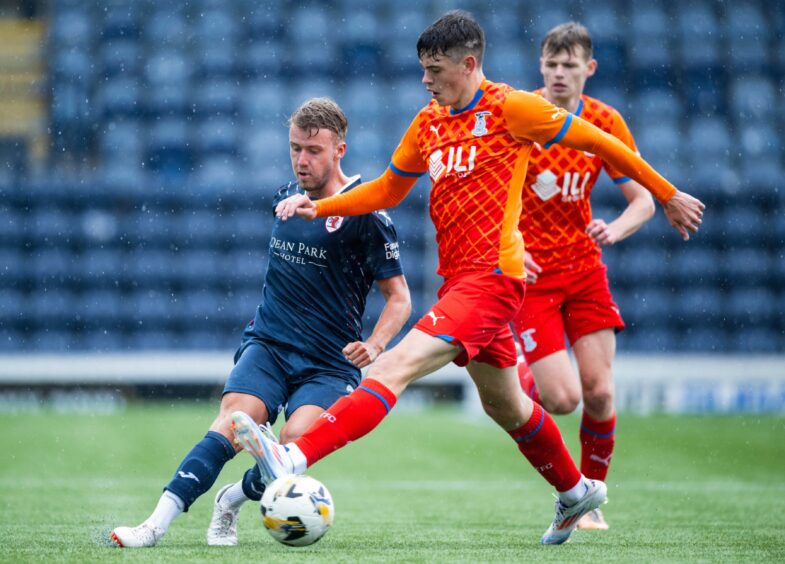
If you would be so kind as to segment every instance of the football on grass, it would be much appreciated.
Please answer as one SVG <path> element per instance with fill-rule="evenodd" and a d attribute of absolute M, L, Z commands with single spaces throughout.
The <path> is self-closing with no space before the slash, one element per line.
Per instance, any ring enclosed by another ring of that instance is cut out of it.
<path fill-rule="evenodd" d="M 330 493 L 320 481 L 305 475 L 292 475 L 279 478 L 268 485 L 261 499 L 261 511 L 264 526 L 272 537 L 281 543 L 292 546 L 307 546 L 319 540 L 330 529 L 334 516 L 334 504 Z"/>

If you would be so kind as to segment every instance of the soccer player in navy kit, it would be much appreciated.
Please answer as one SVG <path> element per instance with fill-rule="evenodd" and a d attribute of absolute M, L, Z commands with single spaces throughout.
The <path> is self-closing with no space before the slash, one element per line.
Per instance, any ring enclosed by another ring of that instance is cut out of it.
<path fill-rule="evenodd" d="M 118 527 L 111 532 L 111 539 L 120 547 L 152 547 L 163 537 L 172 521 L 212 486 L 223 467 L 241 448 L 233 442 L 231 413 L 239 410 L 247 413 L 251 425 L 274 423 L 280 411 L 285 413 L 286 423 L 281 431 L 281 441 L 293 441 L 336 400 L 354 390 L 361 380 L 360 369 L 372 363 L 408 319 L 411 309 L 409 292 L 401 267 L 396 233 L 388 215 L 383 211 L 353 217 L 328 217 L 321 221 L 275 221 L 269 247 L 269 259 L 262 299 L 254 318 L 245 329 L 242 343 L 235 356 L 235 366 L 225 384 L 219 414 L 207 433 L 184 458 L 149 518 L 137 527 Z M 348 190 L 361 183 L 359 176 L 349 178 L 341 171 L 340 162 L 346 151 L 345 137 L 348 123 L 341 109 L 330 99 L 316 98 L 303 103 L 290 117 L 290 154 L 296 179 L 278 190 L 273 205 L 294 194 L 305 193 L 315 200 Z M 217 494 L 207 538 L 209 545 L 233 545 L 237 543 L 236 522 L 240 506 L 249 499 L 259 500 L 264 489 L 258 466 L 247 470 L 241 482 L 224 486 Z M 361 339 L 362 318 L 368 293 L 375 280 L 386 304 L 367 342 Z"/>

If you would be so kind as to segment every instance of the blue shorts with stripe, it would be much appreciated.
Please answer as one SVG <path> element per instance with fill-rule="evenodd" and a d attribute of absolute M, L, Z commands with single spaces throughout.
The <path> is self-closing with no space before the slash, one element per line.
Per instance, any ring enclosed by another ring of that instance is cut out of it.
<path fill-rule="evenodd" d="M 326 409 L 341 397 L 350 393 L 359 385 L 361 377 L 359 372 L 340 371 L 332 367 L 315 363 L 313 359 L 299 352 L 258 339 L 247 339 L 235 354 L 235 365 L 226 382 L 223 393 L 234 392 L 252 395 L 262 400 L 267 407 L 270 423 L 274 424 L 279 414 L 283 411 L 286 419 L 297 409 L 305 405 L 314 405 Z"/>

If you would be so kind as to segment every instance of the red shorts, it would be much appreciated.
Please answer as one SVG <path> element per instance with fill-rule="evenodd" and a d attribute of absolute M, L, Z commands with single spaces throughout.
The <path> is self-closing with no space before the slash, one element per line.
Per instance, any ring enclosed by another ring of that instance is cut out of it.
<path fill-rule="evenodd" d="M 606 266 L 602 264 L 588 271 L 561 273 L 539 277 L 537 283 L 527 285 L 526 299 L 523 307 L 515 319 L 515 331 L 519 338 L 527 363 L 532 363 L 548 355 L 566 348 L 564 336 L 565 332 L 571 344 L 583 336 L 602 329 L 613 328 L 618 332 L 625 328 L 624 322 L 610 292 Z"/>
<path fill-rule="evenodd" d="M 521 308 L 526 289 L 524 280 L 493 272 L 472 272 L 453 277 L 445 282 L 438 291 L 439 301 L 416 324 L 414 328 L 463 348 L 454 361 L 458 366 L 465 366 L 472 360 L 503 368 L 516 365 L 515 339 L 509 326 Z"/>

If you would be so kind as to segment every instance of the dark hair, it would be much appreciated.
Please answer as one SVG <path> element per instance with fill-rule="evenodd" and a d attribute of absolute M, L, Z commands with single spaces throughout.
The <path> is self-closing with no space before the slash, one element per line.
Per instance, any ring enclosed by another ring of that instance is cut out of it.
<path fill-rule="evenodd" d="M 309 99 L 293 112 L 288 122 L 290 126 L 293 124 L 304 131 L 308 131 L 310 136 L 316 135 L 319 129 L 327 129 L 335 134 L 339 142 L 345 141 L 348 125 L 348 120 L 338 104 L 329 98 L 322 97 Z"/>
<path fill-rule="evenodd" d="M 470 13 L 462 10 L 451 10 L 433 23 L 421 33 L 417 43 L 418 57 L 444 55 L 456 62 L 467 54 L 473 54 L 478 61 L 478 66 L 482 66 L 485 46 L 485 38 L 482 28 Z"/>
<path fill-rule="evenodd" d="M 587 28 L 581 24 L 573 21 L 570 21 L 559 25 L 550 30 L 542 41 L 541 46 L 541 55 L 554 55 L 564 51 L 574 55 L 577 46 L 582 47 L 584 56 L 589 61 L 592 57 L 592 38 Z"/>

